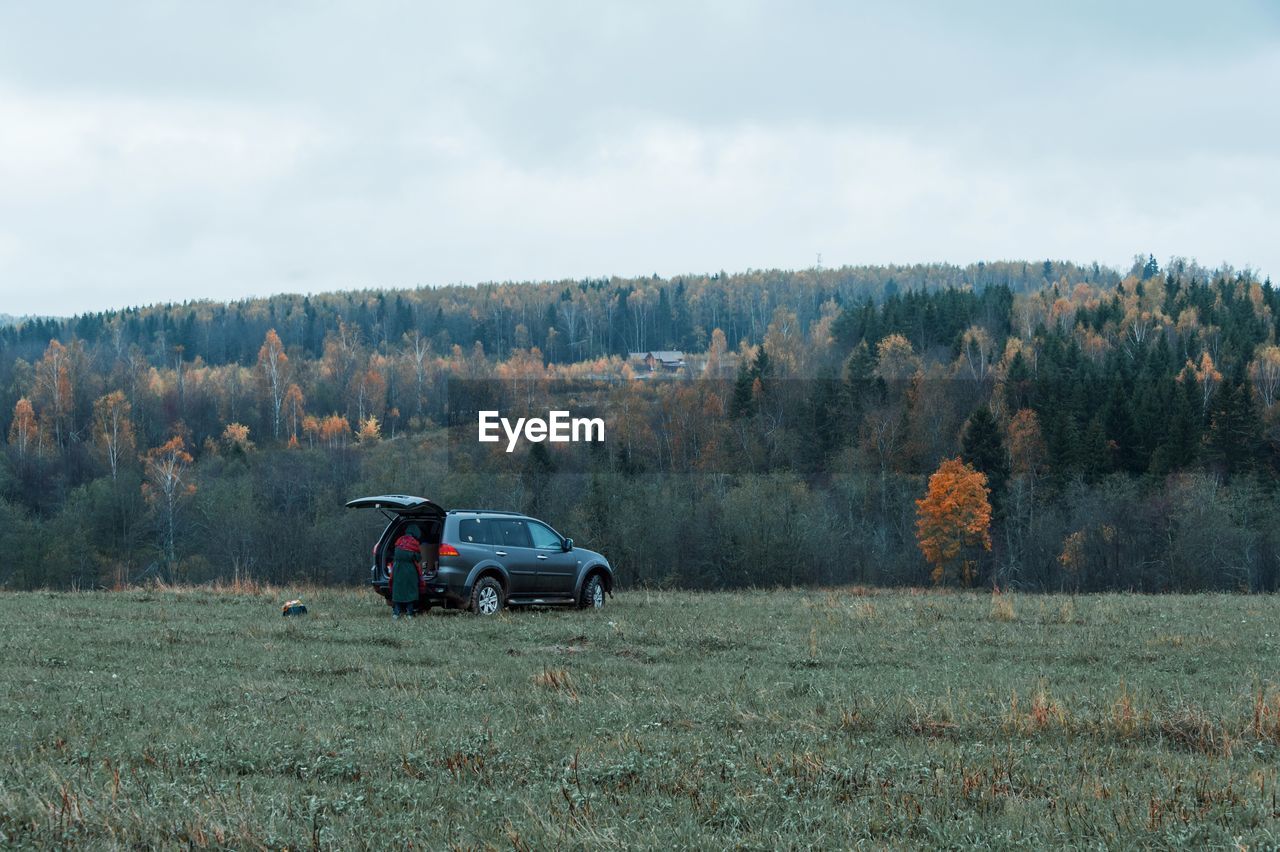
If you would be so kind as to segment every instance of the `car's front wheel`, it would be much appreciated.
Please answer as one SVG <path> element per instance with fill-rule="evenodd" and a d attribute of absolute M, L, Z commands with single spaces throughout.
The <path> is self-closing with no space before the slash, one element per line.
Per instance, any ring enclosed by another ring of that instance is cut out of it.
<path fill-rule="evenodd" d="M 598 609 L 603 608 L 605 601 L 605 587 L 599 574 L 591 576 L 584 585 L 580 602 L 580 607 Z"/>
<path fill-rule="evenodd" d="M 503 598 L 501 582 L 492 577 L 484 577 L 476 583 L 471 596 L 471 611 L 477 615 L 488 616 L 495 615 L 503 609 Z"/>

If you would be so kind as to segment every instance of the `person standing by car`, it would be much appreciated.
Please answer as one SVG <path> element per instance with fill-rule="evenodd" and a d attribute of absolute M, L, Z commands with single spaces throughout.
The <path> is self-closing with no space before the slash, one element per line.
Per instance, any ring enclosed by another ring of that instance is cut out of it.
<path fill-rule="evenodd" d="M 393 609 L 392 619 L 399 619 L 403 613 L 410 618 L 414 617 L 414 606 L 418 599 L 423 578 L 421 556 L 421 532 L 418 526 L 412 525 L 395 541 L 393 561 L 390 578 L 391 597 Z"/>

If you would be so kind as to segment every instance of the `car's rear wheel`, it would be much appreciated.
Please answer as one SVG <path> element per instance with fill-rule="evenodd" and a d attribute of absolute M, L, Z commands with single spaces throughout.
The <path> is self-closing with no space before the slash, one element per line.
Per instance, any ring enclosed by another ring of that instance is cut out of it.
<path fill-rule="evenodd" d="M 503 596 L 501 583 L 493 577 L 484 577 L 478 581 L 473 589 L 471 597 L 471 611 L 477 615 L 488 616 L 495 615 L 503 609 Z"/>
<path fill-rule="evenodd" d="M 601 576 L 597 574 L 590 577 L 584 585 L 579 605 L 583 608 L 601 609 L 605 602 L 605 588 Z"/>

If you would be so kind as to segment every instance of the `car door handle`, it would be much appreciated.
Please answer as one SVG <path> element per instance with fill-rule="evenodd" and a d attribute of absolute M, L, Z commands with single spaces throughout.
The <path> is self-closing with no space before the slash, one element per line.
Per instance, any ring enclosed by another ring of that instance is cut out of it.
<path fill-rule="evenodd" d="M 540 555 L 537 555 L 537 559 L 542 560 L 546 560 L 548 557 L 545 555 Z"/>
<path fill-rule="evenodd" d="M 498 550 L 499 551 L 495 551 L 495 555 L 500 556 L 505 556 L 508 554 L 504 551 Z"/>

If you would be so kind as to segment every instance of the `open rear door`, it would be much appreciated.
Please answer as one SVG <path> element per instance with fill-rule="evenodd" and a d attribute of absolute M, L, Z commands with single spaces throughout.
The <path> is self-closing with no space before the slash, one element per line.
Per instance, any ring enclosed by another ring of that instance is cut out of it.
<path fill-rule="evenodd" d="M 408 495 L 380 495 L 353 499 L 345 504 L 346 508 L 353 509 L 371 508 L 380 510 L 385 514 L 389 513 L 403 517 L 426 518 L 442 518 L 445 514 L 445 510 L 437 504 L 426 498 Z"/>

